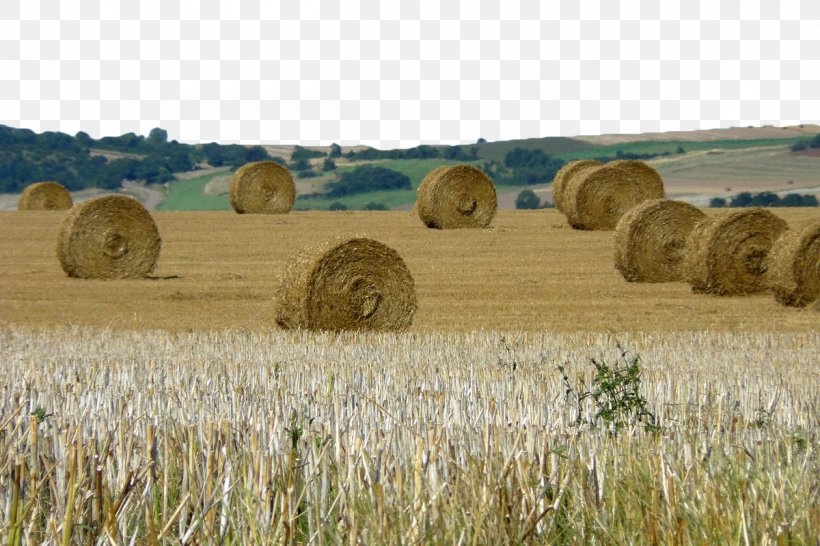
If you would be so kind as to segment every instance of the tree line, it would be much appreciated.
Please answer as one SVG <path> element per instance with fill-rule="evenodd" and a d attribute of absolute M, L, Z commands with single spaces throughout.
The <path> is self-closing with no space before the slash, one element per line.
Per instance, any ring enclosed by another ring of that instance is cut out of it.
<path fill-rule="evenodd" d="M 166 130 L 154 128 L 147 137 L 130 133 L 115 137 L 92 138 L 84 131 L 72 136 L 58 132 L 36 133 L 28 129 L 20 129 L 0 125 L 0 193 L 17 193 L 33 182 L 48 180 L 57 181 L 72 191 L 88 188 L 114 189 L 120 187 L 123 180 L 144 180 L 150 183 L 163 183 L 175 179 L 174 174 L 193 170 L 205 162 L 214 167 L 227 166 L 234 169 L 250 161 L 272 160 L 284 163 L 281 159 L 272 157 L 261 146 L 223 145 L 212 143 L 201 145 L 182 144 L 175 140 L 168 141 Z M 126 157 L 109 159 L 96 151 L 130 154 Z"/>
<path fill-rule="evenodd" d="M 818 200 L 816 196 L 808 194 L 788 194 L 782 197 L 772 192 L 764 192 L 753 194 L 749 192 L 743 192 L 729 199 L 717 197 L 710 200 L 710 207 L 715 208 L 730 207 L 734 208 L 743 207 L 818 207 Z"/>

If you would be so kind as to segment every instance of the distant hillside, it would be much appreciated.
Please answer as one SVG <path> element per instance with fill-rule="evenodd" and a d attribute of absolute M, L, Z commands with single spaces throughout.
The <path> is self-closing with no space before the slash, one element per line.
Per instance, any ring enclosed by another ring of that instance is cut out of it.
<path fill-rule="evenodd" d="M 124 191 L 161 210 L 230 210 L 227 194 L 232 170 L 250 161 L 273 160 L 286 165 L 293 175 L 297 192 L 296 209 L 361 208 L 410 208 L 415 201 L 416 188 L 427 173 L 436 166 L 468 163 L 484 171 L 495 182 L 501 207 L 513 208 L 516 195 L 524 189 L 532 189 L 547 203 L 551 198 L 550 185 L 556 171 L 567 161 L 590 158 L 607 161 L 618 158 L 645 159 L 662 173 L 668 196 L 703 205 L 714 197 L 730 199 L 740 192 L 816 193 L 820 188 L 820 126 L 740 128 L 646 134 L 535 138 L 456 145 L 422 145 L 403 149 L 381 150 L 367 146 L 304 146 L 271 143 L 257 146 L 181 143 L 168 140 L 166 131 L 156 128 L 146 137 L 133 134 L 95 139 L 81 132 L 73 136 L 55 132 L 37 133 L 0 125 L 0 194 L 0 208 L 15 208 L 18 193 L 31 182 L 57 179 L 82 199 L 105 192 Z M 410 187 L 359 191 L 342 195 L 331 191 L 344 175 L 364 166 L 376 166 L 409 177 Z"/>

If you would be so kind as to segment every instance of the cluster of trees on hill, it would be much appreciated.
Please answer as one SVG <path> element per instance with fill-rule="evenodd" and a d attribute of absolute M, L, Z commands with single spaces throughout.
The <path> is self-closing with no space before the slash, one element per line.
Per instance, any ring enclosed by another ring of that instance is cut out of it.
<path fill-rule="evenodd" d="M 797 151 L 801 151 L 810 148 L 820 148 L 820 134 L 818 134 L 810 139 L 804 139 L 799 141 L 792 145 L 791 150 L 796 152 Z"/>
<path fill-rule="evenodd" d="M 763 192 L 755 194 L 748 192 L 743 192 L 728 200 L 724 198 L 712 198 L 709 205 L 714 208 L 731 207 L 750 207 L 754 206 L 765 207 L 818 207 L 818 198 L 813 195 L 788 194 L 781 198 L 777 194 L 770 192 Z"/>
<path fill-rule="evenodd" d="M 370 165 L 365 165 L 341 174 L 338 181 L 328 184 L 326 192 L 316 196 L 327 197 L 342 197 L 350 195 L 386 190 L 412 190 L 412 184 L 409 177 L 391 169 Z"/>
<path fill-rule="evenodd" d="M 510 185 L 531 185 L 547 183 L 551 182 L 558 171 L 564 165 L 564 161 L 549 155 L 538 149 L 528 149 L 516 148 L 506 153 L 503 163 L 494 160 L 483 163 L 482 170 L 493 179 L 495 184 Z"/>
<path fill-rule="evenodd" d="M 271 160 L 282 162 L 280 158 L 272 158 L 262 146 L 222 145 L 214 143 L 202 145 L 190 145 L 168 140 L 166 130 L 154 128 L 147 137 L 130 133 L 115 137 L 91 138 L 87 133 L 79 132 L 74 137 L 60 132 L 46 132 L 39 134 L 27 129 L 19 129 L 0 125 L 0 193 L 18 193 L 31 183 L 46 180 L 56 180 L 72 191 L 92 187 L 111 189 L 118 188 L 123 180 L 144 180 L 150 183 L 163 183 L 174 179 L 174 173 L 194 170 L 199 163 L 206 162 L 212 166 L 228 166 L 236 168 L 250 161 Z M 91 150 L 114 152 L 129 155 L 110 159 Z"/>

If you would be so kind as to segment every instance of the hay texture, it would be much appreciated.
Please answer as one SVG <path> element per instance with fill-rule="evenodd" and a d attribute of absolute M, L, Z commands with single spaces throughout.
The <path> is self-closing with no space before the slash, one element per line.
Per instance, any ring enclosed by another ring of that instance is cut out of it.
<path fill-rule="evenodd" d="M 661 199 L 651 199 L 638 204 L 621 217 L 615 229 L 615 267 L 628 282 L 669 282 L 682 280 L 683 276 L 682 266 L 687 239 L 697 223 L 706 219 L 705 214 L 693 205 L 684 202 Z"/>
<path fill-rule="evenodd" d="M 579 160 L 572 161 L 563 166 L 556 174 L 552 183 L 553 201 L 555 208 L 562 212 L 565 212 L 565 200 L 564 195 L 568 182 L 577 174 L 588 168 L 593 167 L 601 166 L 602 162 L 595 160 Z"/>
<path fill-rule="evenodd" d="M 775 241 L 788 227 L 786 222 L 763 208 L 750 208 L 726 213 L 705 219 L 694 228 L 688 240 L 685 253 L 684 276 L 694 292 L 721 295 L 743 295 L 761 291 L 766 288 L 765 277 L 768 256 Z"/>
<path fill-rule="evenodd" d="M 438 167 L 427 174 L 418 188 L 416 204 L 419 216 L 427 227 L 439 229 L 468 228 L 483 228 L 488 226 L 494 218 L 497 208 L 497 197 L 493 182 L 484 172 L 469 165 L 456 165 L 449 167 Z"/>
<path fill-rule="evenodd" d="M 252 162 L 238 169 L 232 177 L 229 188 L 229 197 L 231 205 L 237 213 L 274 214 L 282 214 L 290 211 L 294 203 L 296 195 L 294 181 L 288 169 L 273 161 Z"/>
<path fill-rule="evenodd" d="M 287 266 L 275 298 L 277 324 L 286 329 L 301 328 L 311 330 L 344 331 L 401 331 L 411 325 L 417 306 L 416 296 L 413 278 L 401 257 L 395 250 L 375 240 L 364 238 L 351 238 L 332 241 L 300 252 Z"/>
<path fill-rule="evenodd" d="M 767 278 L 769 288 L 773 291 L 776 301 L 787 306 L 803 307 L 820 298 L 820 220 L 807 225 L 801 229 L 785 231 L 776 241 L 769 256 Z"/>
<path fill-rule="evenodd" d="M 637 160 L 617 160 L 607 163 L 608 166 L 616 167 L 626 171 L 637 181 L 643 193 L 643 199 L 658 199 L 666 197 L 662 178 L 656 170 L 644 162 Z"/>
<path fill-rule="evenodd" d="M 568 182 L 564 191 L 564 213 L 572 228 L 584 230 L 613 230 L 620 219 L 625 213 L 644 199 L 642 190 L 636 181 L 628 172 L 616 167 L 606 165 L 602 166 L 585 168 L 572 177 Z"/>
<path fill-rule="evenodd" d="M 98 279 L 144 278 L 155 269 L 160 252 L 161 240 L 157 227 L 147 210 L 136 200 L 123 196 L 107 196 L 79 203 L 66 213 L 59 228 L 57 251 L 60 264 L 69 277 Z"/>
<path fill-rule="evenodd" d="M 66 188 L 57 182 L 48 181 L 34 183 L 26 187 L 19 198 L 18 205 L 18 210 L 67 210 L 71 208 L 73 204 L 71 195 Z"/>

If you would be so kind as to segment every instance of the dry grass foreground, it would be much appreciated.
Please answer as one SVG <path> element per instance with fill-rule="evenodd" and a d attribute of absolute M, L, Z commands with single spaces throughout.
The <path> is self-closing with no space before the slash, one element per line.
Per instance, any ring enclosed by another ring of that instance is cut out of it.
<path fill-rule="evenodd" d="M 820 377 L 817 334 L 681 333 L 631 334 L 466 334 L 340 335 L 224 331 L 219 333 L 117 332 L 72 328 L 42 329 L 0 328 L 0 499 L 0 539 L 5 544 L 412 544 L 724 544 L 810 544 L 820 534 L 820 490 L 818 480 Z M 593 416 L 603 408 L 588 398 L 580 405 L 583 424 L 575 427 L 580 402 L 568 396 L 558 365 L 563 365 L 573 389 L 579 376 L 590 381 L 592 356 L 613 366 L 618 360 L 616 341 L 640 355 L 640 392 L 654 418 L 651 430 L 631 418 L 617 431 Z"/>
<path fill-rule="evenodd" d="M 488 230 L 428 230 L 412 212 L 296 212 L 279 216 L 237 215 L 231 212 L 154 212 L 163 243 L 154 279 L 106 281 L 70 279 L 61 271 L 55 250 L 61 212 L 0 212 L 0 316 L 4 323 L 33 326 L 84 325 L 126 329 L 210 330 L 228 328 L 263 330 L 275 328 L 274 295 L 287 262 L 304 247 L 341 236 L 371 237 L 395 249 L 407 264 L 416 284 L 419 306 L 411 331 L 640 331 L 699 330 L 750 331 L 818 331 L 818 314 L 780 306 L 769 293 L 742 297 L 717 297 L 693 294 L 686 283 L 650 284 L 626 283 L 614 267 L 613 232 L 578 232 L 571 229 L 558 211 L 501 211 Z M 775 209 L 793 227 L 818 216 L 818 209 Z"/>

